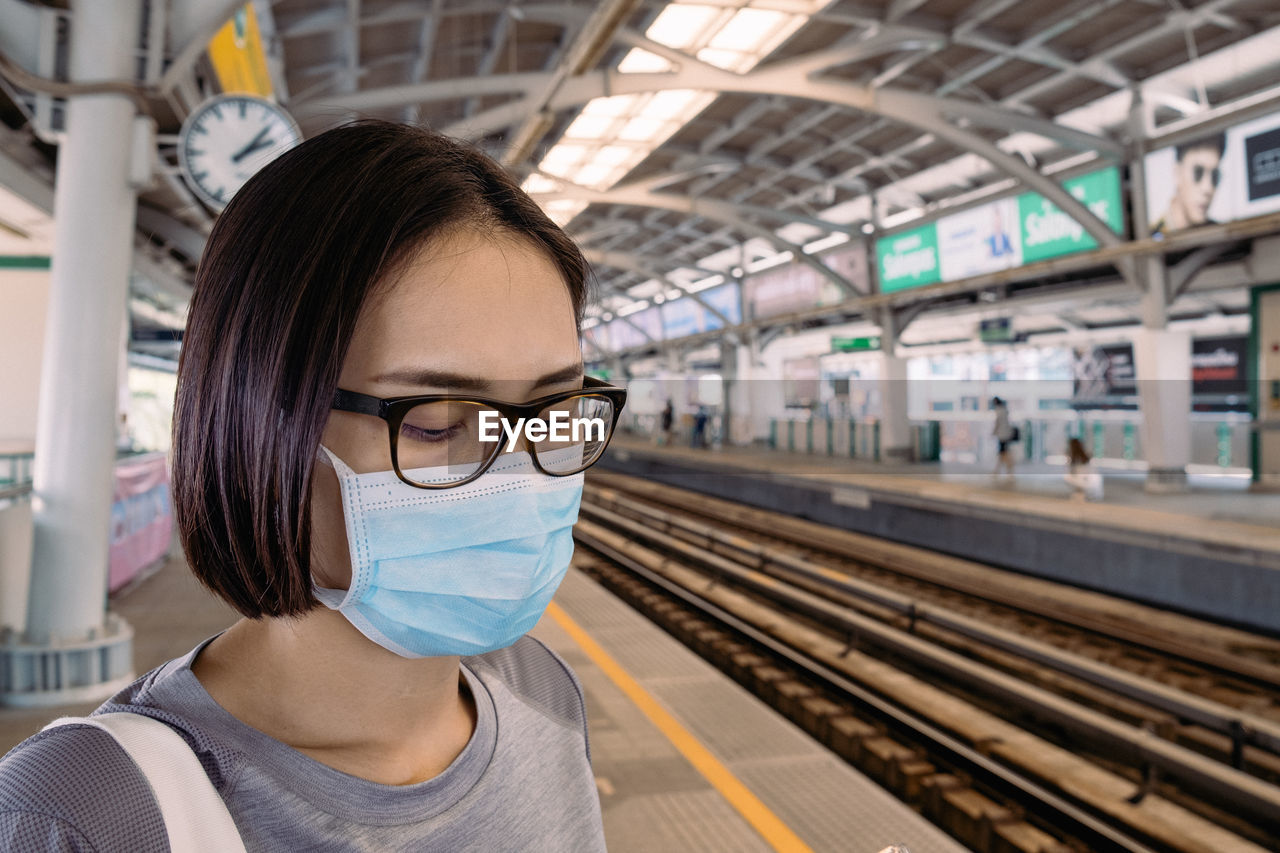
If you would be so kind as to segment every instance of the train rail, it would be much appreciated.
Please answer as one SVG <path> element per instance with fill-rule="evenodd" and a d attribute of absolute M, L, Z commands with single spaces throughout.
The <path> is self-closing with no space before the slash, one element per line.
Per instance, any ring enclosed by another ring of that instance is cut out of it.
<path fill-rule="evenodd" d="M 832 694 L 823 706 L 831 713 L 874 709 L 875 726 L 889 725 L 914 743 L 892 763 L 899 777 L 914 760 L 915 797 L 937 787 L 919 780 L 968 778 L 1035 822 L 1026 838 L 1045 828 L 1079 849 L 1178 850 L 1274 849 L 1280 836 L 1280 730 L 1271 675 L 1270 640 L 1165 614 L 1129 626 L 1142 607 L 1018 576 L 913 548 L 887 543 L 660 485 L 612 474 L 590 478 L 577 538 L 610 565 L 596 564 L 596 574 L 614 576 L 612 586 L 635 583 L 615 574 L 620 565 L 728 626 L 726 637 L 748 638 Z M 1167 666 L 1142 675 L 1089 655 L 1104 647 L 1097 638 L 1121 642 L 1141 648 L 1140 662 L 1163 653 Z M 1043 839 L 999 848 L 989 825 L 982 833 L 961 832 L 962 840 L 981 849 L 1048 850 Z M 1172 672 L 1203 685 L 1210 672 L 1228 686 L 1207 697 L 1154 677 Z M 836 750 L 859 758 L 863 750 L 823 718 L 816 726 Z M 1197 647 L 1178 654 L 1179 640 L 1151 627 L 1157 623 L 1193 632 Z M 805 718 L 823 717 L 765 685 L 763 691 Z M 742 666 L 720 655 L 741 682 L 760 682 L 758 666 Z M 1253 650 L 1240 673 L 1228 661 L 1242 644 Z M 886 574 L 908 579 L 912 595 L 883 582 Z M 958 605 L 971 598 L 982 601 L 978 616 Z M 868 564 L 874 579 L 858 576 L 858 564 Z M 1011 611 L 992 619 L 989 606 Z M 919 593 L 928 585 L 941 590 L 930 597 Z M 1020 611 L 1017 592 L 1033 606 Z M 1004 816 L 1005 836 L 1016 822 Z M 1070 624 L 1080 614 L 1086 630 Z"/>

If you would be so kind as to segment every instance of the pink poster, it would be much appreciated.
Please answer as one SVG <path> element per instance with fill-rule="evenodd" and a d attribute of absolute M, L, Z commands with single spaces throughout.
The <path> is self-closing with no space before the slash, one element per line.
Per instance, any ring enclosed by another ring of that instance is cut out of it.
<path fill-rule="evenodd" d="M 108 588 L 112 593 L 135 578 L 147 568 L 161 561 L 168 552 L 172 534 L 172 515 L 166 455 L 161 452 L 120 460 L 115 467 L 115 482 L 111 520 Z"/>

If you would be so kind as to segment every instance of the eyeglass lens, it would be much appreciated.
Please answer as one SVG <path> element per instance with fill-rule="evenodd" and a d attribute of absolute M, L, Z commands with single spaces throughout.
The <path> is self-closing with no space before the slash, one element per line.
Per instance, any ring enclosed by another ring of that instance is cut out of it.
<path fill-rule="evenodd" d="M 582 395 L 548 405 L 533 419 L 513 423 L 502 418 L 500 411 L 480 402 L 459 400 L 439 401 L 417 405 L 406 413 L 397 435 L 397 461 L 401 474 L 411 482 L 438 486 L 467 480 L 507 448 L 532 450 L 542 468 L 550 474 L 571 474 L 594 463 L 605 449 L 613 423 L 613 402 L 605 396 Z M 512 432 L 519 433 L 513 442 Z"/>

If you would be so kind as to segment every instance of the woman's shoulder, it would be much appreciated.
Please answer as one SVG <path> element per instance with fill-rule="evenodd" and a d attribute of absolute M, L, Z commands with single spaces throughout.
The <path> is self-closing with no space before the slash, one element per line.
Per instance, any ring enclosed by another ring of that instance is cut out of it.
<path fill-rule="evenodd" d="M 569 665 L 557 654 L 536 638 L 526 635 L 511 646 L 481 655 L 466 658 L 466 663 L 482 677 L 496 677 L 515 698 L 539 711 L 564 726 L 585 731 L 586 725 L 585 702 L 581 685 Z"/>
<path fill-rule="evenodd" d="M 92 726 L 71 724 L 40 732 L 15 747 L 0 762 L 0 850 L 15 851 L 167 850 L 166 833 L 157 803 L 146 778 L 110 734 Z"/>

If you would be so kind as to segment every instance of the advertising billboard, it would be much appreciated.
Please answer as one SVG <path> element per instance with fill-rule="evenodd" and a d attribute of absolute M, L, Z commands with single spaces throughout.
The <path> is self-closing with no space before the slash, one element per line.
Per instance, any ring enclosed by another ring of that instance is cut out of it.
<path fill-rule="evenodd" d="M 1147 204 L 1152 234 L 1170 233 L 1202 225 L 1227 222 L 1280 211 L 1280 111 L 1239 125 L 1149 153 L 1145 159 Z"/>
<path fill-rule="evenodd" d="M 1029 263 L 1097 248 L 1097 241 L 1085 231 L 1083 227 L 1054 204 L 1038 193 L 1031 192 L 1017 197 L 1019 211 L 1022 263 Z M 1062 186 L 1101 219 L 1118 235 L 1124 231 L 1124 220 L 1119 173 L 1116 167 L 1109 168 L 1065 180 Z"/>
<path fill-rule="evenodd" d="M 667 340 L 719 329 L 725 325 L 721 318 L 704 307 L 699 300 L 711 306 L 728 320 L 732 326 L 741 322 L 741 309 L 738 284 L 730 282 L 699 292 L 696 299 L 685 296 L 663 304 L 660 309 L 663 333 Z"/>
<path fill-rule="evenodd" d="M 1018 266 L 1023 262 L 1018 230 L 1019 209 L 1017 200 L 1011 198 L 980 206 L 937 220 L 937 241 L 941 267 L 941 281 L 950 281 Z"/>
<path fill-rule="evenodd" d="M 937 222 L 877 240 L 876 246 L 880 291 L 885 293 L 937 283 L 942 280 L 938 242 Z"/>
<path fill-rule="evenodd" d="M 969 208 L 918 227 L 875 241 L 880 290 L 886 293 L 1013 268 L 1038 261 L 1097 248 L 1097 241 L 1076 221 L 1039 193 L 1030 192 Z M 1117 234 L 1124 232 L 1124 213 L 1119 170 L 1113 166 L 1064 180 L 1062 186 L 1106 223 Z"/>

